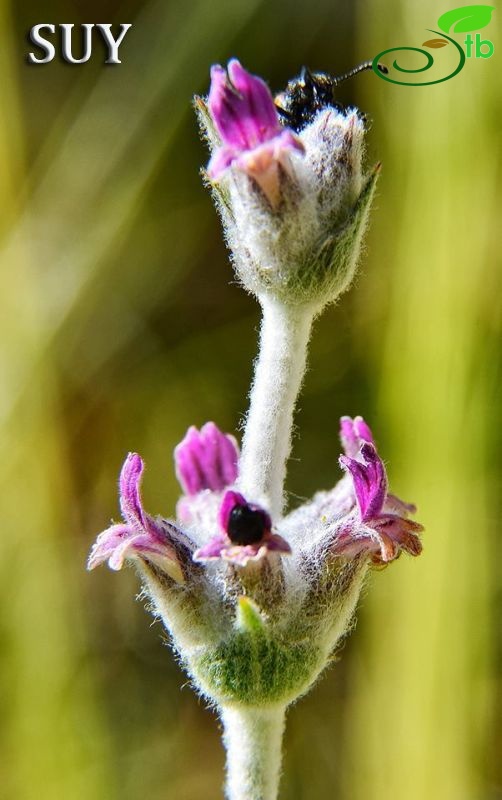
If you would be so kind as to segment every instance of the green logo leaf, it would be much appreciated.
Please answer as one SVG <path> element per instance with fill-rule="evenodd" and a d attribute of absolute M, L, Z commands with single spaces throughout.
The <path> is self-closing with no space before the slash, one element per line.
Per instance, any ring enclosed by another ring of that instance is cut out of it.
<path fill-rule="evenodd" d="M 488 25 L 491 20 L 492 11 L 495 7 L 484 5 L 469 5 L 454 9 L 440 16 L 438 20 L 438 26 L 446 33 L 452 32 L 457 33 L 469 32 L 478 30 Z"/>
<path fill-rule="evenodd" d="M 437 39 L 432 39 L 422 43 L 422 46 L 425 46 L 429 48 L 440 48 L 446 46 L 448 43 L 448 41 L 444 39 L 436 38 Z"/>

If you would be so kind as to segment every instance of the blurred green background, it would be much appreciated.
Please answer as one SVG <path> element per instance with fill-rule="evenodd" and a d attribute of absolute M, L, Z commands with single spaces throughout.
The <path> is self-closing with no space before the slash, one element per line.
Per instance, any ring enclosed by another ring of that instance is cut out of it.
<path fill-rule="evenodd" d="M 197 172 L 208 156 L 198 139 L 190 96 L 207 90 L 209 65 L 235 55 L 279 90 L 302 64 L 339 73 L 390 46 L 420 45 L 448 5 L 397 0 L 200 0 L 196 2 L 0 0 L 0 229 L 1 235 L 0 388 L 2 515 L 0 574 L 0 793 L 5 800 L 196 800 L 221 797 L 224 759 L 216 719 L 194 695 L 137 595 L 134 571 L 85 573 L 85 558 L 96 533 L 117 515 L 116 477 L 127 450 L 138 450 L 149 464 L 144 494 L 148 509 L 170 515 L 178 495 L 170 454 L 188 426 L 213 419 L 225 430 L 237 430 L 245 409 L 259 318 L 256 303 L 235 286 L 214 210 Z M 500 122 L 502 113 L 497 10 L 484 34 L 496 43 L 492 59 L 472 59 L 456 79 L 424 89 L 393 86 L 365 73 L 340 89 L 340 99 L 358 104 L 371 118 L 367 162 L 384 162 L 367 247 L 355 287 L 316 326 L 289 476 L 292 503 L 337 480 L 337 419 L 342 414 L 362 414 L 372 423 L 396 493 L 417 503 L 426 530 L 424 554 L 374 574 L 360 605 L 358 628 L 345 645 L 342 658 L 288 715 L 282 800 L 495 800 L 502 797 L 500 451 Z M 121 48 L 122 66 L 104 68 L 102 47 L 87 65 L 26 65 L 27 31 L 38 22 L 133 22 Z"/>

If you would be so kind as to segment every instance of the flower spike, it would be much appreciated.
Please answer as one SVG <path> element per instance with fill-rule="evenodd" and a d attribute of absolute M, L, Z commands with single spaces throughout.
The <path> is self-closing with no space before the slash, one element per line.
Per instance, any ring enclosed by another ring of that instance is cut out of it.
<path fill-rule="evenodd" d="M 242 455 L 233 437 L 220 431 L 213 422 L 190 428 L 174 452 L 176 473 L 183 492 L 176 506 L 176 522 L 150 516 L 143 508 L 140 487 L 144 461 L 134 452 L 127 457 L 120 478 L 121 523 L 112 525 L 98 537 L 89 559 L 89 569 L 107 561 L 113 570 L 133 561 L 143 581 L 144 594 L 170 634 L 174 648 L 198 690 L 220 710 L 228 756 L 226 796 L 229 800 L 275 800 L 280 775 L 280 744 L 286 708 L 314 684 L 351 624 L 369 566 L 388 564 L 404 551 L 416 557 L 421 551 L 421 525 L 409 518 L 416 508 L 389 493 L 387 474 L 371 431 L 362 417 L 342 417 L 339 429 L 344 452 L 338 460 L 345 474 L 332 489 L 316 493 L 312 499 L 286 514 L 286 467 L 291 449 L 295 407 L 305 371 L 313 319 L 348 288 L 354 276 L 380 165 L 366 172 L 364 165 L 365 115 L 332 98 L 337 80 L 305 69 L 274 102 L 266 83 L 232 58 L 226 69 L 219 65 L 212 67 L 209 97 L 195 99 L 200 121 L 211 155 L 205 175 L 222 219 L 238 282 L 259 300 L 263 312 L 259 350 L 242 439 Z M 284 125 L 276 109 L 281 101 Z"/>

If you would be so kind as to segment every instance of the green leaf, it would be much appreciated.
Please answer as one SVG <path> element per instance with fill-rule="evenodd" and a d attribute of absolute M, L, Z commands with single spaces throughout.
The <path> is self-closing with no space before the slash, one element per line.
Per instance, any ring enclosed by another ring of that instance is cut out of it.
<path fill-rule="evenodd" d="M 486 5 L 467 5 L 451 10 L 440 16 L 438 20 L 438 26 L 446 33 L 452 32 L 455 33 L 469 32 L 481 29 L 489 24 L 494 7 Z"/>

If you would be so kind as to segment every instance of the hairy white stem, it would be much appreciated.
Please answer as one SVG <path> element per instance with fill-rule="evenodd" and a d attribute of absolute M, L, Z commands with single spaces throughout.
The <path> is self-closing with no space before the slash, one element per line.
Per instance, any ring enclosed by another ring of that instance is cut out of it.
<path fill-rule="evenodd" d="M 239 470 L 240 474 L 239 484 L 245 496 L 266 506 L 275 519 L 281 514 L 284 500 L 284 483 L 286 472 L 286 464 L 290 451 L 294 408 L 305 370 L 308 344 L 314 312 L 311 307 L 292 307 L 267 297 L 261 300 L 263 312 L 259 353 L 256 363 L 254 380 L 250 395 L 250 405 L 244 432 Z"/>
<path fill-rule="evenodd" d="M 285 723 L 285 707 L 279 706 L 271 708 L 261 708 L 227 707 L 220 710 L 224 729 L 223 739 L 227 754 L 227 770 L 226 793 L 227 800 L 277 800 L 281 763 L 282 741 Z"/>

